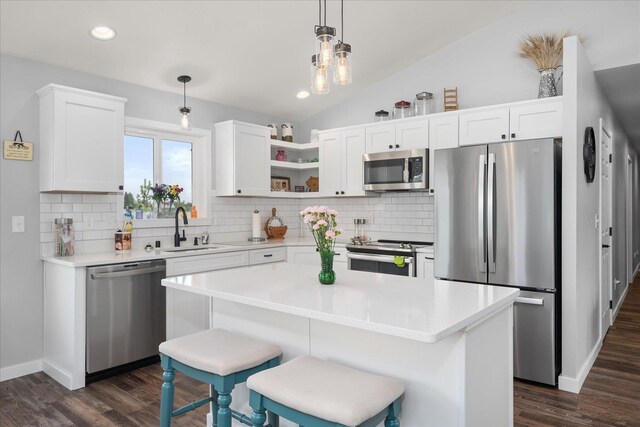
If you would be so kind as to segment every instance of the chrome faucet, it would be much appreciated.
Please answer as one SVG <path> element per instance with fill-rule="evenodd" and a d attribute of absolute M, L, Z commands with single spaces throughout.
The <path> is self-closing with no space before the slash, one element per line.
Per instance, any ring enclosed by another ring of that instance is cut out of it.
<path fill-rule="evenodd" d="M 180 247 L 180 241 L 187 241 L 184 228 L 182 231 L 182 237 L 180 236 L 179 231 L 178 218 L 179 220 L 179 212 L 182 211 L 183 215 L 184 224 L 187 225 L 188 221 L 185 209 L 182 207 L 177 207 L 175 215 L 175 223 L 174 246 L 176 247 Z"/>

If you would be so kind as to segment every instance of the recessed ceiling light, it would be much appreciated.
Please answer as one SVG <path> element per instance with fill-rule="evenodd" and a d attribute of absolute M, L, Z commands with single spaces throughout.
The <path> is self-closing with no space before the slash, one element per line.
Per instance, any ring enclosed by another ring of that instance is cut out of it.
<path fill-rule="evenodd" d="M 298 99 L 302 99 L 306 98 L 311 94 L 307 91 L 303 91 L 305 90 L 298 92 L 296 96 Z"/>
<path fill-rule="evenodd" d="M 91 29 L 89 33 L 92 37 L 98 40 L 105 41 L 113 39 L 116 35 L 116 32 L 112 28 L 105 26 L 98 26 Z"/>

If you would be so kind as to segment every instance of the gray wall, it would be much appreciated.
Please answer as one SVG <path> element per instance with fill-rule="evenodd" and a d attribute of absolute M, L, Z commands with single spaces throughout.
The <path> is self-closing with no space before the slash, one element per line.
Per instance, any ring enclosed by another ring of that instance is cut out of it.
<path fill-rule="evenodd" d="M 0 59 L 0 136 L 3 140 L 12 139 L 16 130 L 20 129 L 25 140 L 34 143 L 34 162 L 9 161 L 2 159 L 0 163 L 0 239 L 0 369 L 42 358 L 43 310 L 42 266 L 39 258 L 40 232 L 39 186 L 38 101 L 36 90 L 49 83 L 54 83 L 128 98 L 125 110 L 126 116 L 169 122 L 177 122 L 181 96 L 10 56 L 2 55 Z M 197 99 L 187 99 L 192 109 L 193 126 L 213 130 L 215 122 L 234 119 L 255 123 L 284 122 L 280 119 Z M 11 215 L 25 215 L 26 233 L 11 233 Z"/>

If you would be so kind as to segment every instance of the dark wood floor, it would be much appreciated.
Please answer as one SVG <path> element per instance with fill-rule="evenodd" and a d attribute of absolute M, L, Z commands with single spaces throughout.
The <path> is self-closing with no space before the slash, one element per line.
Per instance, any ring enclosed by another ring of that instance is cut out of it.
<path fill-rule="evenodd" d="M 515 385 L 515 425 L 520 426 L 640 426 L 640 277 L 631 288 L 624 304 L 606 338 L 602 349 L 579 395 L 517 381 Z M 68 391 L 42 372 L 0 383 L 0 426 L 158 426 L 159 400 L 161 370 L 158 364 L 95 383 L 77 391 Z M 176 405 L 182 405 L 207 395 L 207 387 L 176 372 Z M 174 426 L 202 426 L 207 410 L 206 406 L 174 419 Z"/>

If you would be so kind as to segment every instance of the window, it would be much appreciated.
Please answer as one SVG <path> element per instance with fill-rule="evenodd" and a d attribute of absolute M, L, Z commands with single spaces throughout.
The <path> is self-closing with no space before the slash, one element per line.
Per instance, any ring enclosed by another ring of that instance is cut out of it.
<path fill-rule="evenodd" d="M 198 216 L 206 218 L 211 179 L 209 171 L 210 157 L 211 132 L 206 130 L 181 131 L 178 125 L 153 122 L 144 120 L 127 118 L 124 139 L 124 193 L 121 205 L 124 209 L 131 208 L 134 216 L 137 220 L 172 218 L 177 207 L 182 206 L 189 214 L 196 205 Z"/>

